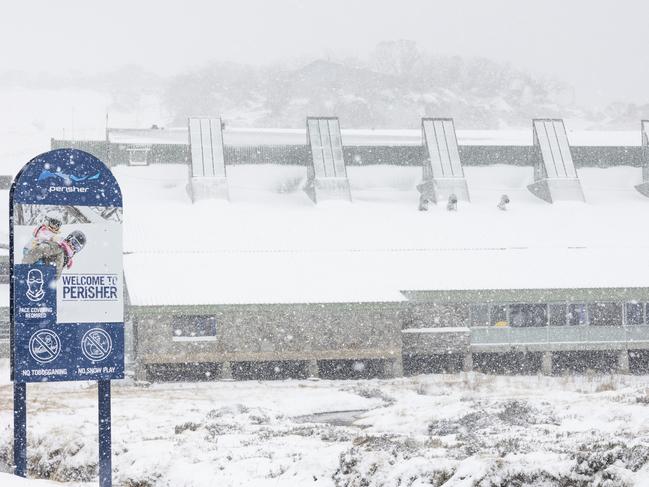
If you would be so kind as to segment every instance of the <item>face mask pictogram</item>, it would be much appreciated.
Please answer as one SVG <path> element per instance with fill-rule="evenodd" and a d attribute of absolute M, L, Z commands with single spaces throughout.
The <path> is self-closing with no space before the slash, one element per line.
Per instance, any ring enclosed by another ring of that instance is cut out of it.
<path fill-rule="evenodd" d="M 40 301 L 44 296 L 43 286 L 44 282 L 43 276 L 42 272 L 38 269 L 32 269 L 28 272 L 27 279 L 27 283 L 28 289 L 26 293 L 27 298 L 32 301 Z"/>

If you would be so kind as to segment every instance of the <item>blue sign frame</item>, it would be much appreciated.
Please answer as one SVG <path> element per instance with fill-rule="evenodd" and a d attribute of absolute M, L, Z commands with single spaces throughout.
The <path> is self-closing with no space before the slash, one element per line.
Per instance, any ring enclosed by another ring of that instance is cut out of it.
<path fill-rule="evenodd" d="M 117 322 L 86 320 L 57 322 L 57 292 L 64 290 L 79 301 L 78 295 L 91 296 L 87 301 L 102 301 L 94 297 L 109 295 L 122 303 L 115 283 L 123 278 L 121 265 L 111 273 L 97 278 L 92 284 L 85 284 L 83 277 L 65 276 L 71 284 L 63 287 L 55 285 L 54 266 L 39 261 L 27 264 L 14 262 L 16 254 L 15 243 L 17 221 L 14 213 L 19 205 L 36 205 L 43 208 L 94 207 L 122 209 L 122 195 L 118 184 L 109 168 L 91 154 L 75 149 L 58 149 L 40 155 L 30 161 L 20 172 L 14 181 L 10 193 L 10 205 L 11 333 L 11 371 L 13 380 L 20 382 L 121 379 L 124 375 L 124 320 Z M 37 286 L 44 294 L 36 300 L 30 296 L 30 287 Z M 118 243 L 121 250 L 121 233 Z"/>
<path fill-rule="evenodd" d="M 124 378 L 123 272 L 122 267 L 121 230 L 122 195 L 118 184 L 109 168 L 93 155 L 76 149 L 58 149 L 39 155 L 27 163 L 17 175 L 10 189 L 10 348 L 11 378 L 14 382 L 14 457 L 16 475 L 26 477 L 26 386 L 27 382 L 98 380 L 99 430 L 99 468 L 100 486 L 111 486 L 111 463 L 110 380 Z M 20 254 L 16 247 L 18 238 L 27 239 Z M 67 235 L 60 232 L 65 226 Z"/>

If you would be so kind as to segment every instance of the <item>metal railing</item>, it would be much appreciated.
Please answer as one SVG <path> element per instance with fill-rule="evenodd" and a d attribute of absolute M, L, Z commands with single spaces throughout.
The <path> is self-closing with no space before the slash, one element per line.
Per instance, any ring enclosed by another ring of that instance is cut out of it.
<path fill-rule="evenodd" d="M 471 328 L 471 346 L 509 346 L 513 347 L 525 345 L 543 345 L 578 344 L 582 345 L 597 344 L 623 344 L 628 348 L 633 348 L 634 344 L 649 345 L 649 324 L 639 326 L 573 326 L 522 328 L 510 327 L 479 327 Z"/>

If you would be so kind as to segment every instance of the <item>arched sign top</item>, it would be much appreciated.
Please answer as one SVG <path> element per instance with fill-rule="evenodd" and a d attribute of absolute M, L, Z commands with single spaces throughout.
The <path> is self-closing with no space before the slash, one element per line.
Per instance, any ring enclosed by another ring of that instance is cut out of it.
<path fill-rule="evenodd" d="M 27 204 L 93 206 L 122 207 L 122 195 L 118 184 L 113 174 L 107 166 L 93 155 L 77 149 L 57 149 L 42 154 L 34 158 L 25 165 L 15 179 L 11 189 L 13 202 Z"/>

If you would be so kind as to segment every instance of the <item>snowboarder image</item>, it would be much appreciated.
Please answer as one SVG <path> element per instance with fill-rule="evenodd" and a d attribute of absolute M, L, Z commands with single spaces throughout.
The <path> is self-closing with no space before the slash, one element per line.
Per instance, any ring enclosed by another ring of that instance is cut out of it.
<path fill-rule="evenodd" d="M 84 248 L 86 241 L 86 237 L 84 233 L 78 230 L 74 230 L 61 241 L 52 240 L 45 240 L 38 242 L 30 249 L 26 253 L 23 257 L 23 264 L 33 264 L 37 263 L 48 264 L 56 266 L 56 279 L 59 279 L 64 269 L 68 269 L 72 267 L 73 263 L 73 257 Z"/>
<path fill-rule="evenodd" d="M 57 240 L 62 223 L 62 219 L 58 213 L 54 211 L 49 211 L 45 216 L 44 224 L 42 224 L 33 231 L 32 238 L 28 244 L 23 248 L 23 255 L 25 255 L 39 243 L 51 240 Z"/>

